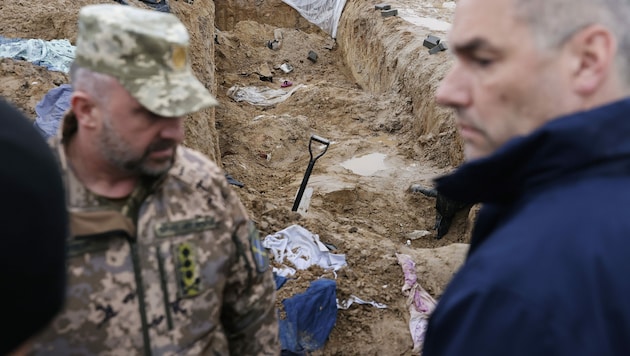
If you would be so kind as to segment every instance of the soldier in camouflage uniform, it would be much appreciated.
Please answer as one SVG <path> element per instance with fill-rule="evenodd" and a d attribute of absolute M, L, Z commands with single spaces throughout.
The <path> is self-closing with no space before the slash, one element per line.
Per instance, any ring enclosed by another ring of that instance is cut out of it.
<path fill-rule="evenodd" d="M 59 159 L 66 186 L 71 234 L 68 253 L 69 286 L 65 308 L 52 324 L 34 343 L 34 355 L 276 355 L 280 353 L 274 283 L 266 254 L 243 206 L 227 182 L 221 169 L 202 154 L 181 146 L 184 134 L 182 116 L 218 103 L 193 75 L 188 54 L 188 32 L 174 15 L 114 4 L 87 6 L 80 10 L 76 57 L 71 74 L 74 89 L 71 109 L 64 119 L 59 136 L 51 143 Z"/>

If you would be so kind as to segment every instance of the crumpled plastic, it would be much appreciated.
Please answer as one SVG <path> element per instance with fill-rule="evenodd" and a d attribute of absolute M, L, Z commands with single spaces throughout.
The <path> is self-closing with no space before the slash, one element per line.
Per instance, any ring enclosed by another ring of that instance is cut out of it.
<path fill-rule="evenodd" d="M 298 13 L 308 21 L 314 24 L 329 34 L 332 38 L 336 38 L 338 24 L 346 2 L 346 0 L 284 0 L 282 1 L 295 9 Z"/>
<path fill-rule="evenodd" d="M 366 301 L 352 294 L 349 298 L 342 301 L 340 303 L 338 299 L 337 300 L 337 308 L 345 310 L 349 308 L 353 303 L 362 304 L 368 304 L 380 309 L 384 309 L 387 308 L 387 305 L 373 301 Z"/>
<path fill-rule="evenodd" d="M 247 86 L 243 87 L 238 85 L 233 86 L 227 90 L 227 96 L 238 102 L 244 101 L 255 106 L 271 106 L 287 100 L 295 91 L 306 86 L 303 84 L 294 86 L 292 90 L 286 91 L 282 89 L 275 89 L 264 87 Z"/>
<path fill-rule="evenodd" d="M 275 261 L 283 264 L 285 259 L 292 263 L 297 269 L 302 270 L 306 269 L 313 265 L 317 265 L 327 270 L 331 269 L 336 271 L 347 265 L 345 255 L 330 253 L 328 248 L 319 240 L 319 236 L 298 225 L 291 225 L 283 230 L 272 235 L 266 236 L 263 241 L 263 246 L 272 252 Z M 273 270 L 278 274 L 286 277 L 294 274 L 295 270 L 290 274 L 291 267 L 285 266 L 286 268 Z"/>
<path fill-rule="evenodd" d="M 46 41 L 39 39 L 13 39 L 5 38 L 0 36 L 0 57 L 25 60 L 34 64 L 46 67 L 48 70 L 68 73 L 71 65 L 75 57 L 75 47 L 66 39 Z"/>
<path fill-rule="evenodd" d="M 428 326 L 428 320 L 437 303 L 435 299 L 417 282 L 417 277 L 414 262 L 410 256 L 405 254 L 396 254 L 399 264 L 402 268 L 405 281 L 402 290 L 403 294 L 407 296 L 406 304 L 410 312 L 409 328 L 411 333 L 414 347 L 412 351 L 420 354 Z"/>

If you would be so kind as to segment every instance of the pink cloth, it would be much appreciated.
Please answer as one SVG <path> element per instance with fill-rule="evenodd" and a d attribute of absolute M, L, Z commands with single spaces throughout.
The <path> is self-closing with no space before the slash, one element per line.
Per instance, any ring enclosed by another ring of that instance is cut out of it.
<path fill-rule="evenodd" d="M 409 326 L 413 342 L 413 353 L 421 353 L 423 343 L 428 325 L 428 320 L 437 303 L 433 297 L 427 293 L 417 281 L 417 277 L 415 268 L 415 264 L 409 255 L 401 254 L 396 254 L 398 261 L 402 268 L 405 281 L 401 291 L 408 297 L 406 303 L 410 312 L 410 317 Z"/>

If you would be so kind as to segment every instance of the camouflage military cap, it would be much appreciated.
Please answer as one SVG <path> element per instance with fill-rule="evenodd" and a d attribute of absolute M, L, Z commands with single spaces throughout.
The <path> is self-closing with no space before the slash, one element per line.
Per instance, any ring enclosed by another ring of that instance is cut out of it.
<path fill-rule="evenodd" d="M 135 99 L 153 113 L 167 117 L 177 117 L 219 104 L 216 100 L 196 77 L 192 71 L 189 54 L 189 36 L 185 27 L 177 17 L 172 14 L 114 4 L 87 5 L 80 10 L 78 23 L 79 31 L 77 40 L 75 65 L 115 77 Z"/>

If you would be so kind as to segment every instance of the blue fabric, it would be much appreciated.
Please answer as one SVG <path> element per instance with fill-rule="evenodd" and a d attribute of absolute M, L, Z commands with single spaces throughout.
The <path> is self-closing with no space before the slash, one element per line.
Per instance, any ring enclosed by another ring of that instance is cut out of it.
<path fill-rule="evenodd" d="M 226 173 L 225 176 L 228 181 L 229 184 L 237 186 L 241 188 L 244 187 L 244 184 L 241 182 L 235 179 L 230 175 Z"/>
<path fill-rule="evenodd" d="M 274 272 L 273 274 L 276 286 L 276 290 L 280 289 L 286 282 L 287 280 L 287 278 L 279 275 Z"/>
<path fill-rule="evenodd" d="M 624 100 L 592 110 L 553 120 L 528 136 L 514 139 L 491 156 L 465 164 L 453 174 L 437 179 L 437 189 L 450 198 L 471 203 L 483 202 L 474 231 L 467 260 L 443 294 L 430 320 L 423 351 L 423 356 L 476 355 L 539 355 L 630 355 L 630 281 L 630 217 L 630 100 Z"/>
<path fill-rule="evenodd" d="M 72 87 L 68 84 L 64 84 L 60 86 L 52 89 L 36 104 L 35 110 L 37 114 L 34 125 L 46 139 L 56 134 L 65 112 L 70 108 L 70 99 L 72 92 Z"/>
<path fill-rule="evenodd" d="M 280 319 L 280 338 L 283 354 L 288 355 L 296 354 L 301 355 L 308 351 L 314 351 L 324 346 L 332 329 L 335 325 L 337 313 L 336 296 L 336 282 L 328 279 L 319 279 L 311 283 L 309 287 L 304 293 L 296 295 L 283 301 L 286 319 Z"/>

